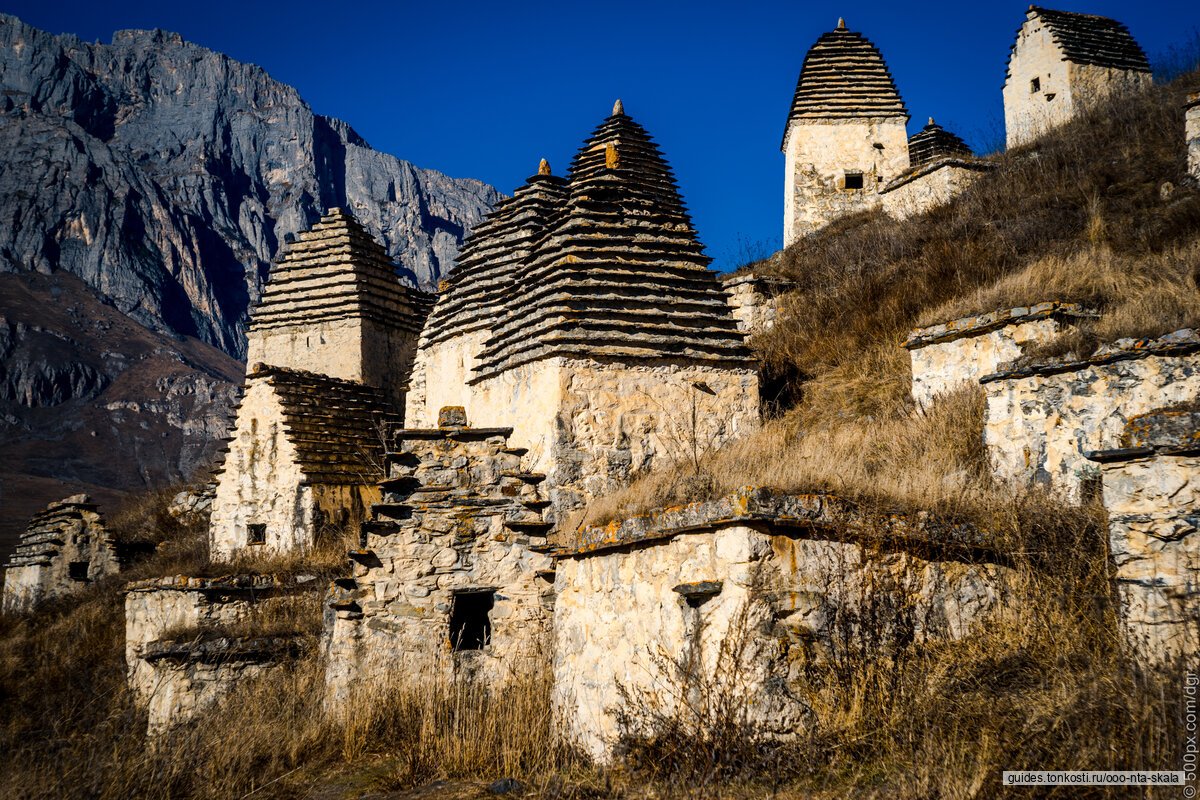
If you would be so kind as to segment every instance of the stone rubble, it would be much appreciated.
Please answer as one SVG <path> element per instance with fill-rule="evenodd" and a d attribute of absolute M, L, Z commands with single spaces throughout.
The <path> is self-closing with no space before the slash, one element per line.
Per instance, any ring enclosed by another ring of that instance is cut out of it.
<path fill-rule="evenodd" d="M 749 335 L 765 332 L 773 328 L 778 318 L 783 295 L 797 287 L 795 283 L 786 279 L 759 274 L 753 271 L 738 271 L 722 276 L 721 281 L 739 330 Z"/>

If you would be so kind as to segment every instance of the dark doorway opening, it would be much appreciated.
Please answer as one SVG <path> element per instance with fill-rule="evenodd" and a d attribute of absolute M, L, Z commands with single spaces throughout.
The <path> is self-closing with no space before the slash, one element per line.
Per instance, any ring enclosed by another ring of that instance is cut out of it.
<path fill-rule="evenodd" d="M 260 545 L 265 544 L 266 536 L 266 524 L 248 524 L 248 545 Z"/>
<path fill-rule="evenodd" d="M 491 633 L 490 612 L 494 605 L 494 592 L 490 590 L 455 593 L 450 620 L 450 641 L 454 651 L 482 650 L 489 642 Z"/>
<path fill-rule="evenodd" d="M 849 172 L 845 174 L 844 188 L 849 189 L 864 189 L 864 179 L 862 173 L 851 173 Z"/>
<path fill-rule="evenodd" d="M 68 575 L 71 580 L 80 581 L 84 581 L 88 580 L 88 576 L 89 562 L 85 561 L 68 562 Z"/>

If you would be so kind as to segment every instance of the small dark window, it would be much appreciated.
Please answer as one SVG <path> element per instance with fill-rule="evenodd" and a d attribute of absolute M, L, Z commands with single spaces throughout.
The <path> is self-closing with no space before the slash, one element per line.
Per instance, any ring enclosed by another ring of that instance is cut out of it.
<path fill-rule="evenodd" d="M 1048 102 L 1053 100 L 1054 98 L 1055 100 L 1056 94 L 1054 93 L 1047 93 L 1046 95 L 1046 99 Z"/>
<path fill-rule="evenodd" d="M 265 544 L 266 538 L 266 524 L 248 524 L 248 536 L 247 541 L 248 545 L 261 545 Z"/>
<path fill-rule="evenodd" d="M 845 175 L 844 184 L 844 188 L 849 189 L 863 189 L 864 187 L 863 173 L 856 173 L 847 172 Z"/>
<path fill-rule="evenodd" d="M 68 563 L 68 575 L 71 580 L 80 581 L 84 581 L 88 580 L 89 561 L 76 561 Z"/>
<path fill-rule="evenodd" d="M 489 642 L 491 633 L 490 612 L 494 605 L 494 591 L 474 591 L 454 594 L 450 622 L 450 639 L 453 651 L 482 650 Z"/>
<path fill-rule="evenodd" d="M 1036 93 L 1040 91 L 1040 79 L 1036 77 L 1031 80 L 1030 85 L 1030 89 L 1031 93 Z"/>

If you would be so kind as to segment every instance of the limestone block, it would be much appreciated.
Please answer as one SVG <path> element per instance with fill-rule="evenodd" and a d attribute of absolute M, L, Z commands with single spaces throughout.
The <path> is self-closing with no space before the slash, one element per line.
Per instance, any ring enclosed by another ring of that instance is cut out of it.
<path fill-rule="evenodd" d="M 1077 318 L 1089 313 L 1075 304 L 1048 302 L 1028 307 L 1009 309 L 955 320 L 926 328 L 913 329 L 904 345 L 910 352 L 912 375 L 912 396 L 918 406 L 925 407 L 938 395 L 975 382 L 1007 363 L 1021 358 L 1029 347 L 1048 343 L 1069 329 Z"/>
<path fill-rule="evenodd" d="M 1059 492 L 1070 502 L 1079 502 L 1083 483 L 1098 476 L 1099 469 L 1085 458 L 1087 452 L 1119 447 L 1128 420 L 1164 406 L 1186 403 L 1200 396 L 1200 344 L 1191 331 L 1185 331 L 1157 340 L 1120 343 L 1086 361 L 1050 365 L 983 377 L 987 398 L 984 437 L 993 469 L 998 478 L 1018 483 L 1040 482 Z"/>
<path fill-rule="evenodd" d="M 764 332 L 771 329 L 778 318 L 782 294 L 794 287 L 792 283 L 781 279 L 769 278 L 748 272 L 730 274 L 723 277 L 722 282 L 733 315 L 737 322 L 738 330 L 750 335 Z"/>

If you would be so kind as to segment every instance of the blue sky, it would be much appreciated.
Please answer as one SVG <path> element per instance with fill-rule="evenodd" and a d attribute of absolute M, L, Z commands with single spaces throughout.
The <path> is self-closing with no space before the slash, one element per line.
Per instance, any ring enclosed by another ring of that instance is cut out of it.
<path fill-rule="evenodd" d="M 376 148 L 450 175 L 481 178 L 509 194 L 545 157 L 561 173 L 581 142 L 610 111 L 615 98 L 658 139 L 680 180 L 682 191 L 717 268 L 730 268 L 746 248 L 776 250 L 781 240 L 783 161 L 778 145 L 798 71 L 807 48 L 842 15 L 850 28 L 863 33 L 881 48 L 911 113 L 910 134 L 932 116 L 980 150 L 995 149 L 1003 139 L 1001 89 L 1009 45 L 1024 16 L 1025 2 L 691 2 L 521 3 L 310 2 L 96 2 L 21 0 L 3 8 L 39 28 L 108 42 L 114 29 L 157 27 L 180 32 L 186 39 L 264 67 L 274 78 L 296 86 L 315 111 L 346 120 Z M 1065 0 L 1050 7 L 1114 16 L 1127 24 L 1152 58 L 1197 37 L 1200 2 L 1180 0 Z"/>

